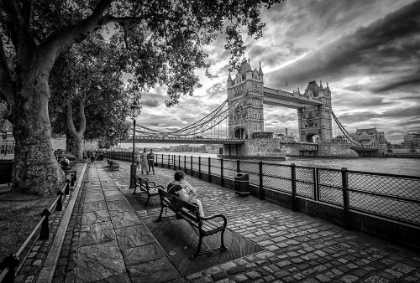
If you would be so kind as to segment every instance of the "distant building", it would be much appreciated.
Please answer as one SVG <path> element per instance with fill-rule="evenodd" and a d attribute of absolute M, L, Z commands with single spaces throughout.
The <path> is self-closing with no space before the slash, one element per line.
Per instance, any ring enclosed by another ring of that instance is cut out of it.
<path fill-rule="evenodd" d="M 0 103 L 0 124 L 1 136 L 0 153 L 3 154 L 6 152 L 6 154 L 12 154 L 14 153 L 15 141 L 13 135 L 13 127 L 11 123 L 6 119 L 3 118 L 6 110 L 6 108 L 5 104 Z"/>
<path fill-rule="evenodd" d="M 415 149 L 420 148 L 420 132 L 416 132 L 418 133 L 409 133 L 403 136 L 402 148 L 413 148 Z"/>

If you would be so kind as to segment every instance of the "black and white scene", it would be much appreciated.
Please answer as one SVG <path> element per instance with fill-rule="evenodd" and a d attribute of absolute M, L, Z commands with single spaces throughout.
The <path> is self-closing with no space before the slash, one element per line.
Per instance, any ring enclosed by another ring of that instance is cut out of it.
<path fill-rule="evenodd" d="M 137 283 L 265 283 L 322 283 L 326 282 L 357 283 L 420 282 L 420 0 L 0 0 L 0 283 Z"/>

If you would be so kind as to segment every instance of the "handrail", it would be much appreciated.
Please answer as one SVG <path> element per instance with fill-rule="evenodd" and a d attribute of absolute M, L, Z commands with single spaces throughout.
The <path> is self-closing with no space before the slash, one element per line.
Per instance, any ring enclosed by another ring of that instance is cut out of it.
<path fill-rule="evenodd" d="M 19 257 L 40 227 L 41 229 L 39 238 L 43 239 L 43 235 L 48 237 L 49 231 L 48 222 L 49 216 L 54 207 L 56 207 L 56 211 L 62 211 L 62 195 L 69 195 L 69 191 L 70 183 L 73 183 L 76 178 L 75 174 L 71 174 L 70 177 L 72 179 L 66 179 L 65 184 L 61 190 L 57 192 L 57 197 L 47 210 L 45 208 L 41 214 L 42 217 L 30 234 L 26 239 L 20 247 L 17 252 L 6 257 L 3 260 L 0 264 L 0 268 L 4 268 L 0 275 L 0 283 L 6 278 L 9 283 L 9 281 L 14 282 L 15 272 L 15 268 L 18 266 L 20 259 Z"/>

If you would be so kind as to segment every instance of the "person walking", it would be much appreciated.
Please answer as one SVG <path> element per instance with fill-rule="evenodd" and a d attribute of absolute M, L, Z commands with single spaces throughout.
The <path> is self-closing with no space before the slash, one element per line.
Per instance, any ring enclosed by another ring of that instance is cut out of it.
<path fill-rule="evenodd" d="M 149 174 L 149 170 L 148 166 L 147 155 L 146 148 L 144 148 L 143 151 L 140 156 L 141 160 L 141 173 L 142 175 L 145 170 L 147 174 Z"/>
<path fill-rule="evenodd" d="M 96 153 L 94 150 L 91 154 L 91 163 L 95 163 Z"/>
<path fill-rule="evenodd" d="M 155 174 L 154 163 L 154 158 L 155 160 L 154 156 L 153 149 L 150 149 L 149 154 L 147 156 L 148 164 L 150 173 L 151 172 L 152 172 L 153 169 L 153 174 Z"/>

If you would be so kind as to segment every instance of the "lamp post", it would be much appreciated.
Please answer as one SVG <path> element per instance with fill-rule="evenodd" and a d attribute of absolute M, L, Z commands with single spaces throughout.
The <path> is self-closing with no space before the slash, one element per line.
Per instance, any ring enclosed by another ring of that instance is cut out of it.
<path fill-rule="evenodd" d="M 4 131 L 3 134 L 3 139 L 5 142 L 5 147 L 4 154 L 6 157 L 7 151 L 7 131 Z"/>
<path fill-rule="evenodd" d="M 136 118 L 140 115 L 141 111 L 141 107 L 138 102 L 134 100 L 130 107 L 131 111 L 131 115 L 133 122 L 133 143 L 132 162 L 130 172 L 130 188 L 134 188 L 135 186 L 135 179 L 136 171 L 137 167 L 135 163 L 135 136 Z"/>

